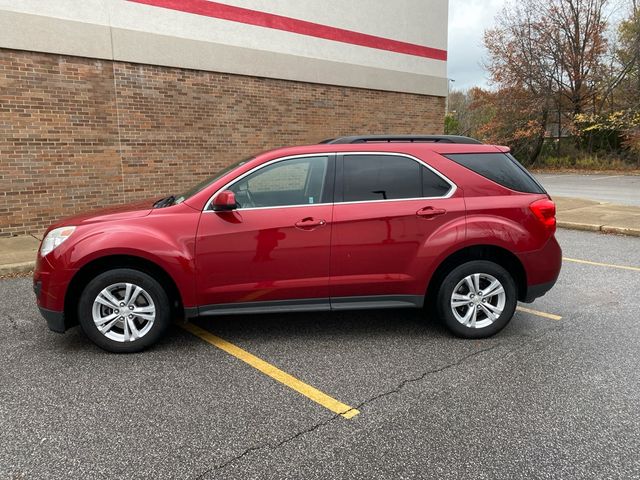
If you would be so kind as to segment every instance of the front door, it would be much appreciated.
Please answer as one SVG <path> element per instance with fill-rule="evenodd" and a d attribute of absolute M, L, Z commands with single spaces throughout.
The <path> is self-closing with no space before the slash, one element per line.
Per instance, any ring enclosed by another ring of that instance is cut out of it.
<path fill-rule="evenodd" d="M 201 314 L 211 310 L 240 307 L 262 310 L 280 306 L 283 311 L 290 305 L 314 308 L 328 307 L 329 252 L 332 223 L 333 168 L 334 157 L 326 154 L 285 159 L 269 162 L 245 175 L 226 188 L 235 193 L 238 206 L 236 210 L 224 212 L 209 210 L 203 212 L 197 235 L 197 285 Z"/>

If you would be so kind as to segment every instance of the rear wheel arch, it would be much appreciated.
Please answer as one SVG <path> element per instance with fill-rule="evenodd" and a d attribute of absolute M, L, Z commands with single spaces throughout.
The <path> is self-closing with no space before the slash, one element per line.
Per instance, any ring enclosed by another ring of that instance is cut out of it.
<path fill-rule="evenodd" d="M 162 286 L 170 300 L 173 315 L 179 317 L 184 316 L 184 311 L 182 297 L 176 283 L 166 270 L 157 264 L 147 259 L 131 255 L 109 255 L 92 260 L 83 266 L 73 277 L 67 289 L 64 306 L 65 320 L 67 328 L 78 324 L 77 307 L 82 292 L 88 283 L 96 276 L 107 271 L 120 268 L 126 268 L 141 271 L 155 278 Z"/>
<path fill-rule="evenodd" d="M 438 266 L 431 277 L 426 293 L 426 302 L 430 303 L 436 298 L 439 287 L 445 277 L 451 270 L 464 263 L 475 260 L 484 260 L 493 262 L 501 266 L 511 274 L 517 287 L 518 295 L 518 300 L 522 300 L 526 297 L 527 289 L 527 281 L 526 272 L 522 263 L 517 256 L 508 250 L 494 245 L 473 245 L 459 250 L 446 257 Z"/>

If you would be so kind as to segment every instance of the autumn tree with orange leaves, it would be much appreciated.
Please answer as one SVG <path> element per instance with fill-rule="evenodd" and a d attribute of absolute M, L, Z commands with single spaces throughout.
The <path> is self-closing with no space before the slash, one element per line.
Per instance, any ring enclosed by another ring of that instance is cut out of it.
<path fill-rule="evenodd" d="M 551 124 L 559 133 L 576 126 L 574 119 L 601 113 L 611 105 L 609 101 L 638 64 L 636 23 L 625 24 L 624 38 L 627 44 L 625 59 L 615 53 L 608 39 L 607 11 L 609 0 L 521 0 L 509 2 L 497 19 L 495 27 L 485 32 L 484 44 L 488 53 L 485 66 L 490 75 L 493 90 L 475 89 L 465 97 L 468 101 L 467 110 L 475 112 L 471 117 L 482 120 L 466 130 L 487 142 L 509 145 L 517 156 L 528 164 L 534 164 L 539 157 Z M 633 12 L 637 15 L 636 0 L 628 0 L 633 2 Z"/>

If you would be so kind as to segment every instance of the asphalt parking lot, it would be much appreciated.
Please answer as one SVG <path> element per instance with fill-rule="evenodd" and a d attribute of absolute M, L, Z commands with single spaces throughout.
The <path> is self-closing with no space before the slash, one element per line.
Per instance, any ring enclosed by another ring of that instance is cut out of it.
<path fill-rule="evenodd" d="M 553 196 L 575 197 L 626 205 L 640 206 L 640 196 L 638 192 L 640 185 L 640 175 L 604 174 L 574 174 L 560 173 L 544 174 L 540 173 L 535 175 L 543 184 L 546 190 Z"/>
<path fill-rule="evenodd" d="M 375 311 L 224 317 L 198 322 L 199 327 L 241 350 L 229 353 L 176 325 L 162 343 L 144 354 L 109 355 L 91 344 L 77 328 L 59 336 L 47 330 L 36 309 L 29 277 L 0 281 L 0 417 L 0 478 L 323 478 L 640 478 L 640 239 L 562 230 L 558 234 L 566 258 L 558 285 L 546 296 L 525 307 L 551 316 L 519 311 L 509 326 L 495 338 L 479 341 L 460 340 L 416 311 Z M 256 358 L 278 368 L 272 375 L 286 374 L 353 410 L 346 417 L 291 388 L 289 376 L 277 381 L 256 368 Z"/>

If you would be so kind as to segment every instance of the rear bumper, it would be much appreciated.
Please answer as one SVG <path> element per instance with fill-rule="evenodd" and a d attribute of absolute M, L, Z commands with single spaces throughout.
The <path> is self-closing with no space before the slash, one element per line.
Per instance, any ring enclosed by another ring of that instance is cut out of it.
<path fill-rule="evenodd" d="M 531 303 L 537 298 L 542 296 L 550 290 L 555 284 L 560 274 L 562 263 L 562 249 L 553 235 L 543 248 L 537 251 L 521 255 L 520 258 L 525 269 L 527 281 L 527 287 L 526 292 L 520 300 L 526 303 Z"/>
<path fill-rule="evenodd" d="M 555 284 L 557 280 L 553 280 L 553 281 L 541 284 L 533 285 L 528 285 L 526 296 L 521 300 L 525 303 L 532 303 L 535 299 L 540 297 L 547 293 Z"/>
<path fill-rule="evenodd" d="M 40 312 L 44 319 L 46 320 L 48 328 L 53 331 L 59 333 L 65 333 L 66 329 L 66 325 L 63 312 L 54 311 L 39 307 Z"/>

